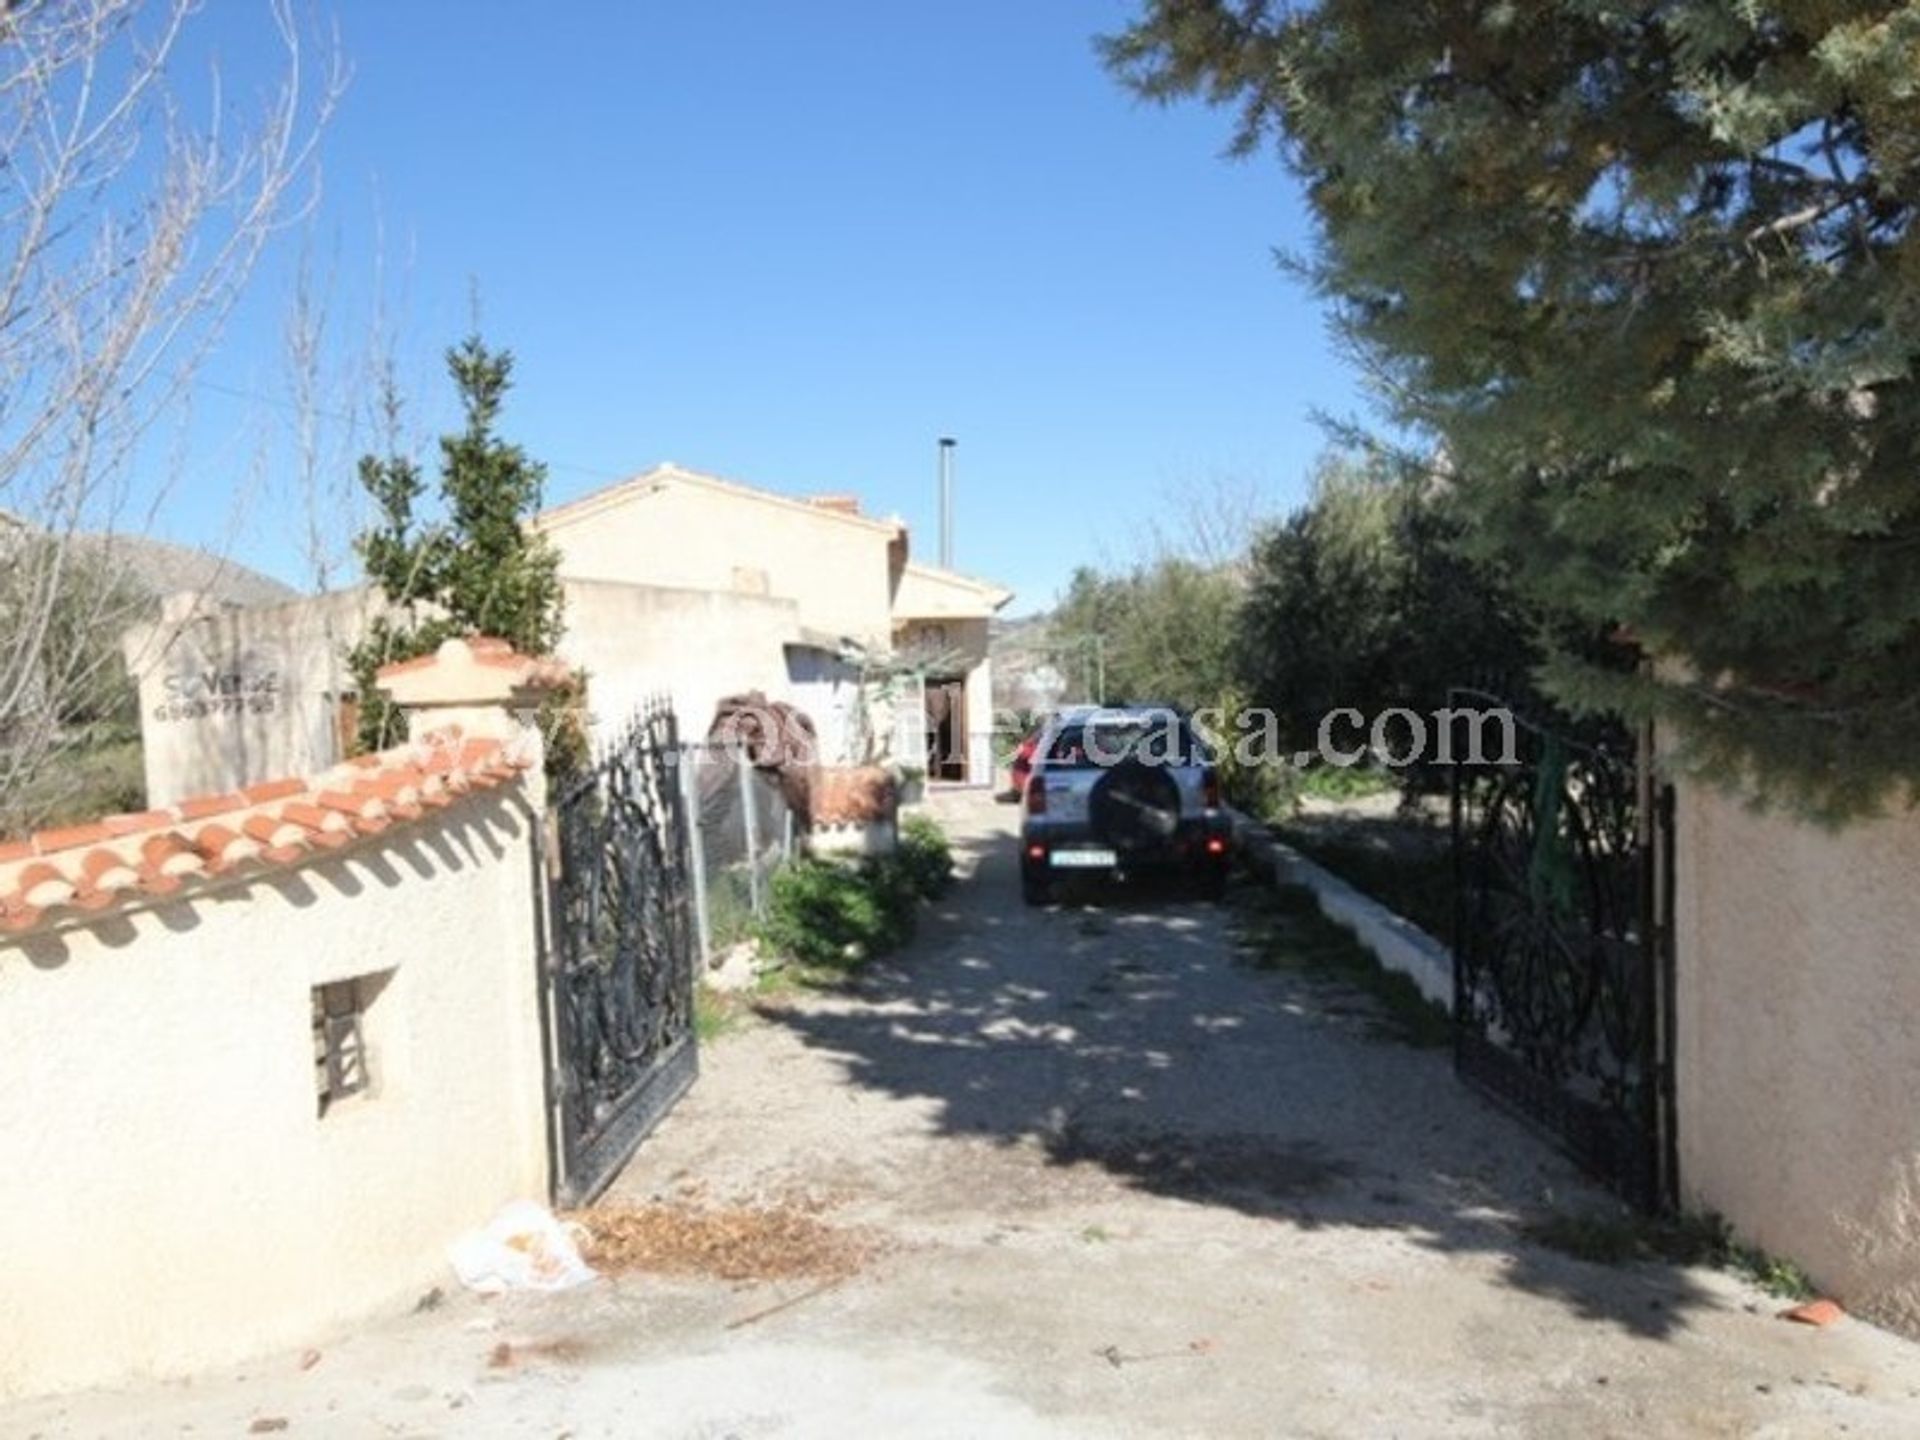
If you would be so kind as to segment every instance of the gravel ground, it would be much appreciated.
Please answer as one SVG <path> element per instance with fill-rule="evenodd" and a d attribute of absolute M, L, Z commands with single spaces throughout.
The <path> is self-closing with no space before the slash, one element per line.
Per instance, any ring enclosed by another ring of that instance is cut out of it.
<path fill-rule="evenodd" d="M 770 1436 L 774 1435 L 1909 1436 L 1920 1432 L 1920 1349 L 1859 1322 L 1816 1331 L 1774 1318 L 1780 1304 L 1730 1276 L 1651 1263 L 1593 1266 L 1530 1243 L 1521 1227 L 1540 1215 L 1607 1205 L 1553 1153 L 1453 1081 L 1444 1054 L 1380 1040 L 1363 998 L 1307 974 L 1252 968 L 1237 947 L 1230 909 L 1165 895 L 1083 896 L 1038 913 L 1017 902 L 1010 810 L 971 794 L 936 797 L 968 872 L 910 950 L 845 993 L 785 1003 L 707 1048 L 702 1081 L 641 1151 L 605 1203 L 797 1210 L 859 1237 L 863 1264 L 850 1276 L 751 1283 L 631 1273 L 568 1296 L 447 1303 L 315 1343 L 320 1355 L 269 1357 L 245 1372 L 0 1409 L 0 1434 L 244 1434 L 255 1421 L 284 1421 L 289 1435 Z"/>

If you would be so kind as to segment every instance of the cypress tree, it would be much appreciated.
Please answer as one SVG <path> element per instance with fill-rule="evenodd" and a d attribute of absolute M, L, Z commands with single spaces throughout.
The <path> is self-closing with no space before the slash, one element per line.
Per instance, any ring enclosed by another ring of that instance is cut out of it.
<path fill-rule="evenodd" d="M 511 383 L 512 357 L 472 335 L 447 352 L 446 363 L 461 401 L 463 427 L 440 438 L 439 494 L 445 519 L 431 524 L 419 514 L 427 486 L 416 463 L 400 453 L 363 456 L 358 477 L 375 505 L 376 519 L 355 541 L 368 581 L 380 589 L 390 609 L 347 654 L 360 702 L 358 741 L 363 749 L 381 749 L 403 739 L 400 719 L 375 688 L 376 673 L 383 664 L 432 652 L 449 637 L 484 635 L 506 639 L 523 654 L 549 655 L 562 635 L 564 600 L 553 547 L 526 524 L 541 507 L 546 468 L 497 434 L 495 427 Z M 550 771 L 563 772 L 579 761 L 583 742 L 570 709 L 575 697 L 560 697 L 547 732 Z M 390 391 L 386 402 L 391 416 L 398 404 Z"/>

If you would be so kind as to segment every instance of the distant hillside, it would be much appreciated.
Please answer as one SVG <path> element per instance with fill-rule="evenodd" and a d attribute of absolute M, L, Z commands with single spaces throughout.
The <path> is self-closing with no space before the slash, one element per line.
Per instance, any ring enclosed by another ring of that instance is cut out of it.
<path fill-rule="evenodd" d="M 134 584 L 157 598 L 189 590 L 217 605 L 248 608 L 295 599 L 303 592 L 279 580 L 208 551 L 147 537 L 84 535 L 76 537 L 76 543 L 91 553 L 106 556 Z"/>
<path fill-rule="evenodd" d="M 79 533 L 72 538 L 76 552 L 89 559 L 100 558 L 111 568 L 122 572 L 134 587 L 156 599 L 187 590 L 201 595 L 215 605 L 240 608 L 268 605 L 296 598 L 303 592 L 279 580 L 206 550 L 144 536 Z M 36 528 L 15 512 L 0 509 L 0 535 L 32 533 Z"/>

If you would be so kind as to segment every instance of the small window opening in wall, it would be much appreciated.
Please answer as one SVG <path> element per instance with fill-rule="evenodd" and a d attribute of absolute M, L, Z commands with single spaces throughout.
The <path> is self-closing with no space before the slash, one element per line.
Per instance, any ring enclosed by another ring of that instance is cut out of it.
<path fill-rule="evenodd" d="M 373 1058 L 369 1053 L 367 1016 L 389 978 L 391 971 L 322 984 L 311 989 L 313 1038 L 318 1115 L 325 1116 L 330 1109 L 351 1098 L 370 1094 L 374 1086 Z"/>

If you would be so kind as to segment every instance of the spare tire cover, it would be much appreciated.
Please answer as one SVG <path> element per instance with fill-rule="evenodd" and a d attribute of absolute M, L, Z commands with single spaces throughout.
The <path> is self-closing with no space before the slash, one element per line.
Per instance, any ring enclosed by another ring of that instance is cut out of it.
<path fill-rule="evenodd" d="M 1113 768 L 1096 782 L 1089 797 L 1089 823 L 1094 836 L 1119 852 L 1165 847 L 1175 837 L 1180 817 L 1180 796 L 1176 781 L 1166 768 L 1131 759 Z"/>

